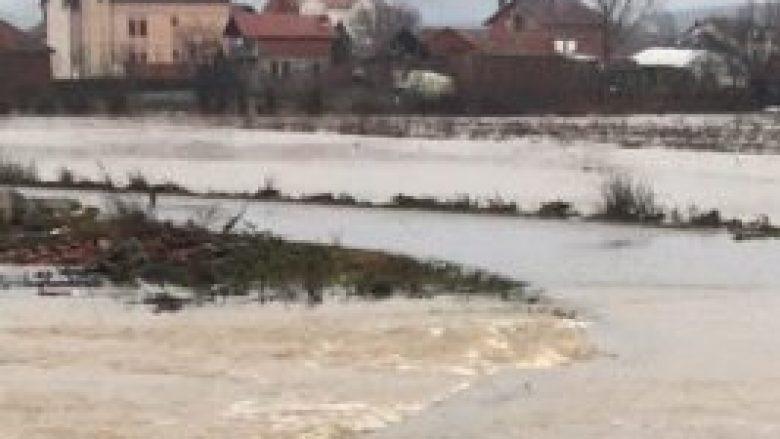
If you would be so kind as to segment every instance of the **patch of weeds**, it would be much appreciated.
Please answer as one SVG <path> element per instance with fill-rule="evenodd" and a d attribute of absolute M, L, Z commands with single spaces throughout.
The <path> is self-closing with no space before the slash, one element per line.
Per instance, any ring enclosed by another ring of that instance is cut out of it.
<path fill-rule="evenodd" d="M 593 218 L 604 220 L 626 222 L 649 223 L 657 224 L 662 222 L 665 216 L 663 209 L 657 202 L 654 190 L 649 186 L 634 179 L 628 175 L 618 174 L 611 177 L 602 185 L 600 209 Z"/>

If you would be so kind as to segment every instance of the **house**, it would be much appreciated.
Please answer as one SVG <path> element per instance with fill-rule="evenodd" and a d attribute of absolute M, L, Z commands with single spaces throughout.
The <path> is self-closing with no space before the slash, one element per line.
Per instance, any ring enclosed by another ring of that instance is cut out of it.
<path fill-rule="evenodd" d="M 45 92 L 50 83 L 50 50 L 42 43 L 23 31 L 4 21 L 0 20 L 0 105 L 21 104 L 33 101 Z"/>
<path fill-rule="evenodd" d="M 326 16 L 301 15 L 291 0 L 272 0 L 261 14 L 243 9 L 234 9 L 224 31 L 229 57 L 241 63 L 244 77 L 251 88 L 304 89 L 318 84 L 325 79 L 330 67 L 335 32 Z"/>
<path fill-rule="evenodd" d="M 355 35 L 355 27 L 359 25 L 359 21 L 364 17 L 373 17 L 376 12 L 376 5 L 375 0 L 300 0 L 300 13 L 304 15 L 323 16 L 328 17 L 330 24 L 335 27 L 338 23 L 342 23 L 350 35 Z"/>
<path fill-rule="evenodd" d="M 230 11 L 230 0 L 41 0 L 46 27 L 47 43 L 53 50 L 52 71 L 54 79 L 66 80 L 152 74 L 165 75 L 180 75 L 183 66 L 199 63 L 214 56 L 221 49 L 222 33 Z"/>
<path fill-rule="evenodd" d="M 486 49 L 489 47 L 489 34 L 487 29 L 483 28 L 457 28 L 448 26 L 439 28 L 427 28 L 422 31 L 422 39 L 430 56 L 436 58 L 445 58 L 464 54 Z"/>
<path fill-rule="evenodd" d="M 655 47 L 643 50 L 633 55 L 631 59 L 643 73 L 645 80 L 645 86 L 651 89 L 656 88 L 689 88 L 693 85 L 700 89 L 711 89 L 742 88 L 746 86 L 747 79 L 745 71 L 736 70 L 723 55 L 711 51 L 700 49 L 668 48 Z"/>
<path fill-rule="evenodd" d="M 605 54 L 604 32 L 597 13 L 578 0 L 499 0 L 499 9 L 483 23 L 488 29 L 490 46 L 493 52 L 510 53 L 521 53 L 531 55 L 544 55 L 561 54 L 574 57 L 583 57 L 603 59 Z"/>
<path fill-rule="evenodd" d="M 497 11 L 486 20 L 482 28 L 466 28 L 446 27 L 424 30 L 421 34 L 428 58 L 424 63 L 434 70 L 452 77 L 463 107 L 470 111 L 509 112 L 578 107 L 597 96 L 598 82 L 597 61 L 604 59 L 604 34 L 598 15 L 579 0 L 499 0 Z"/>
<path fill-rule="evenodd" d="M 686 47 L 707 50 L 718 54 L 728 61 L 734 71 L 745 72 L 754 102 L 766 105 L 775 105 L 780 102 L 780 33 L 775 26 L 760 25 L 758 20 L 739 18 L 711 18 L 706 20 L 698 21 L 681 36 L 680 43 Z"/>

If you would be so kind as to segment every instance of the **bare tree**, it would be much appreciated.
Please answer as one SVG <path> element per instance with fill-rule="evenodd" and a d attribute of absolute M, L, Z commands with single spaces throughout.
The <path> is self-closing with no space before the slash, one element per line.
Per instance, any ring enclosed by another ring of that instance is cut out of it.
<path fill-rule="evenodd" d="M 652 14 L 658 8 L 660 0 L 588 0 L 591 7 L 595 10 L 599 17 L 603 31 L 603 53 L 605 61 L 609 62 L 620 47 Z"/>
<path fill-rule="evenodd" d="M 373 9 L 361 9 L 356 15 L 353 21 L 352 26 L 355 48 L 359 55 L 366 56 L 372 55 L 396 36 L 402 29 L 413 30 L 420 24 L 420 12 L 412 6 L 405 3 L 393 2 L 389 0 L 375 0 Z"/>

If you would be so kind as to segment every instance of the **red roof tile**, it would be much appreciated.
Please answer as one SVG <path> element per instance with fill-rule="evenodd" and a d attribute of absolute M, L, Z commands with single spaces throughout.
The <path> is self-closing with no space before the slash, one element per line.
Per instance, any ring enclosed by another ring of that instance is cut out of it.
<path fill-rule="evenodd" d="M 527 16 L 543 24 L 558 25 L 599 25 L 599 19 L 598 14 L 579 0 L 515 0 L 510 2 L 500 9 L 492 16 L 486 20 L 485 24 L 490 25 L 505 14 L 514 9 L 516 9 Z"/>
<path fill-rule="evenodd" d="M 321 0 L 326 7 L 330 9 L 349 9 L 353 7 L 357 0 Z"/>
<path fill-rule="evenodd" d="M 329 40 L 333 38 L 334 31 L 325 17 L 317 16 L 303 16 L 292 14 L 281 14 L 269 13 L 257 14 L 242 12 L 232 14 L 226 34 L 230 35 L 234 33 L 244 37 L 256 39 L 296 39 L 319 40 Z"/>
<path fill-rule="evenodd" d="M 296 0 L 268 0 L 263 10 L 264 13 L 285 14 L 299 14 L 299 6 Z"/>
<path fill-rule="evenodd" d="M 48 49 L 45 45 L 39 42 L 33 37 L 4 21 L 0 20 L 0 51 L 47 51 Z"/>

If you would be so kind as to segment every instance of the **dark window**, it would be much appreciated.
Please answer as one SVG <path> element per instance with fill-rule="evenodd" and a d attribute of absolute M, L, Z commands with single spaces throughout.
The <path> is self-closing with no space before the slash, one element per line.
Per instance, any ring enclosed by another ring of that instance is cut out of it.
<path fill-rule="evenodd" d="M 277 61 L 272 61 L 271 64 L 271 76 L 275 78 L 280 76 L 279 65 Z"/>
<path fill-rule="evenodd" d="M 142 38 L 147 36 L 147 22 L 145 19 L 139 21 L 139 34 Z"/>
<path fill-rule="evenodd" d="M 174 16 L 171 17 L 171 26 L 173 27 L 177 27 L 179 23 L 178 17 L 174 15 Z"/>
<path fill-rule="evenodd" d="M 287 77 L 290 75 L 291 69 L 291 65 L 289 61 L 283 61 L 282 64 L 282 77 Z"/>
<path fill-rule="evenodd" d="M 131 37 L 134 37 L 136 34 L 136 21 L 132 19 L 130 19 L 128 23 L 128 32 Z"/>
<path fill-rule="evenodd" d="M 519 32 L 523 30 L 525 24 L 523 16 L 519 14 L 515 14 L 512 18 L 512 22 L 513 30 Z"/>

